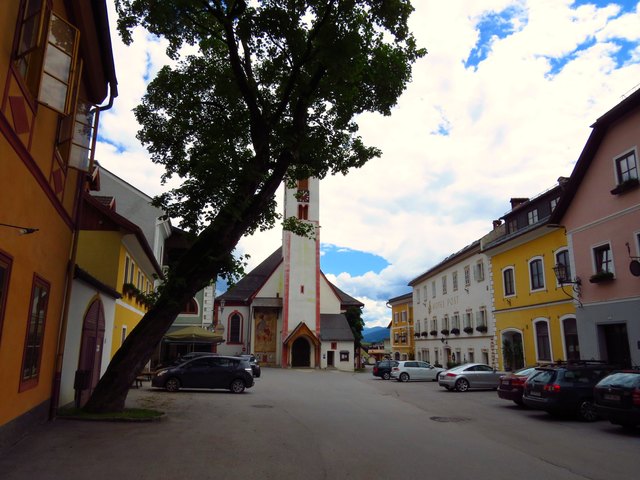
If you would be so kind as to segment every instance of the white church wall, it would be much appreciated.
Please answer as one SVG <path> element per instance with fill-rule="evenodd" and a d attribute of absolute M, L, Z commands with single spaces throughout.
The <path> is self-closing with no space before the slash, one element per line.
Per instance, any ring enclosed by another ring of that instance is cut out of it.
<path fill-rule="evenodd" d="M 283 264 L 281 263 L 272 274 L 265 283 L 259 290 L 256 296 L 258 298 L 270 298 L 283 297 L 284 287 L 283 268 Z"/>
<path fill-rule="evenodd" d="M 320 284 L 320 309 L 322 313 L 341 313 L 340 308 L 340 301 L 326 279 L 321 275 Z"/>
<path fill-rule="evenodd" d="M 249 331 L 250 312 L 250 308 L 245 306 L 225 306 L 222 318 L 222 323 L 224 327 L 224 343 L 217 345 L 217 353 L 224 355 L 238 355 L 246 353 L 246 345 L 245 340 Z M 242 328 L 240 338 L 242 343 L 229 343 L 229 320 L 236 313 L 241 316 L 241 324 Z"/>

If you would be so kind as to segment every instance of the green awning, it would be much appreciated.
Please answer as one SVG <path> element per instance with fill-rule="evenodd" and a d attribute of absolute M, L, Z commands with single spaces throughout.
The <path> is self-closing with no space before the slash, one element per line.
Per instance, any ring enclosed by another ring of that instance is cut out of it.
<path fill-rule="evenodd" d="M 164 339 L 171 341 L 176 341 L 200 343 L 221 343 L 224 341 L 223 337 L 213 332 L 209 331 L 197 326 L 189 326 L 165 335 Z"/>

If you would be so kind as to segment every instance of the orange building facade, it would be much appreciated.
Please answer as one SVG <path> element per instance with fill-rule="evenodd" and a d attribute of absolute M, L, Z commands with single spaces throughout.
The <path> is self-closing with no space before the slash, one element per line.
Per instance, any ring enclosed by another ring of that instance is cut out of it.
<path fill-rule="evenodd" d="M 0 162 L 3 168 L 0 179 L 0 333 L 0 381 L 3 387 L 0 393 L 0 448 L 15 441 L 31 426 L 48 418 L 53 399 L 55 403 L 59 370 L 64 345 L 65 307 L 70 290 L 77 226 L 79 195 L 92 164 L 99 112 L 110 106 L 117 92 L 105 1 L 17 0 L 4 3 L 0 23 Z"/>

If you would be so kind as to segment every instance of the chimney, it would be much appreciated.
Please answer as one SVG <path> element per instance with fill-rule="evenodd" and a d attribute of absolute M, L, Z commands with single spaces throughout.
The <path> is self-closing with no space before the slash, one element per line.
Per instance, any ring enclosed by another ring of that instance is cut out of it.
<path fill-rule="evenodd" d="M 499 220 L 493 220 L 493 228 L 494 230 L 501 226 L 502 222 L 502 221 L 498 219 Z"/>
<path fill-rule="evenodd" d="M 510 200 L 511 205 L 511 209 L 513 210 L 517 207 L 529 201 L 529 198 L 521 197 L 512 197 Z"/>
<path fill-rule="evenodd" d="M 559 187 L 565 187 L 569 180 L 569 178 L 567 177 L 562 176 L 557 179 Z"/>

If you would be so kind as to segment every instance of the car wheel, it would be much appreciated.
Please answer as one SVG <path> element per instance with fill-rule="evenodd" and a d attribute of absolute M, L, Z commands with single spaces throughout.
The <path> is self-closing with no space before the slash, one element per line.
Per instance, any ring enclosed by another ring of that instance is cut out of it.
<path fill-rule="evenodd" d="M 168 379 L 165 383 L 165 389 L 169 392 L 176 392 L 180 389 L 181 385 L 179 380 L 177 378 L 173 377 Z"/>
<path fill-rule="evenodd" d="M 592 400 L 582 400 L 578 407 L 578 415 L 581 420 L 587 422 L 595 422 L 598 418 L 598 414 L 596 413 L 595 406 Z"/>
<path fill-rule="evenodd" d="M 385 372 L 384 374 L 383 372 L 382 379 L 385 380 L 389 380 L 390 378 L 390 374 L 389 372 Z"/>
<path fill-rule="evenodd" d="M 432 380 L 435 382 L 439 381 L 440 377 L 440 373 L 437 373 L 434 379 Z"/>
<path fill-rule="evenodd" d="M 403 382 L 408 382 L 410 378 L 408 374 L 405 372 L 404 372 L 399 376 L 399 380 Z"/>
<path fill-rule="evenodd" d="M 469 388 L 469 383 L 466 379 L 462 378 L 457 381 L 455 385 L 456 390 L 460 392 L 466 392 Z"/>
<path fill-rule="evenodd" d="M 243 380 L 241 379 L 237 379 L 233 380 L 230 386 L 230 388 L 231 392 L 239 394 L 239 393 L 243 393 L 245 389 L 245 385 Z"/>

